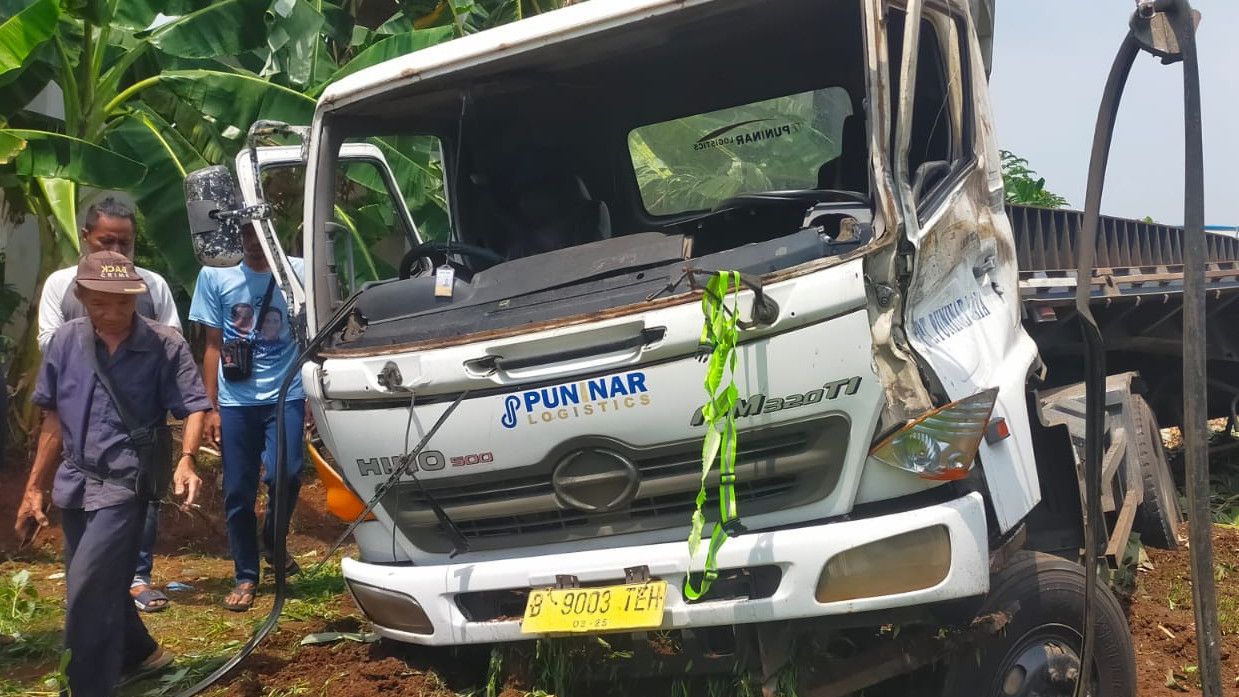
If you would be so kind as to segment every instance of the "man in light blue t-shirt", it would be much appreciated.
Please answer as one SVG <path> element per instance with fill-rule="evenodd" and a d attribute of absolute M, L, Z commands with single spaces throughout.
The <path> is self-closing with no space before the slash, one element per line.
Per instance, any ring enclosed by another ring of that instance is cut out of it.
<path fill-rule="evenodd" d="M 259 577 L 256 502 L 261 467 L 266 466 L 262 480 L 267 483 L 269 498 L 273 487 L 276 443 L 276 412 L 279 386 L 299 353 L 290 328 L 287 304 L 276 285 L 253 226 L 243 228 L 244 258 L 239 266 L 226 268 L 204 267 L 199 274 L 188 319 L 204 326 L 207 338 L 203 370 L 207 394 L 216 408 L 206 418 L 205 437 L 221 445 L 223 460 L 223 483 L 230 550 L 235 565 L 235 586 L 223 603 L 229 610 L 244 611 L 252 607 Z M 285 404 L 289 497 L 282 508 L 291 514 L 299 490 L 305 452 L 300 446 L 305 415 L 305 400 L 299 375 L 294 380 Z M 262 543 L 268 563 L 278 563 L 270 557 L 274 542 L 275 520 L 268 514 L 263 527 Z M 302 259 L 289 258 L 296 274 L 304 277 Z M 297 571 L 295 562 L 290 558 L 281 561 L 291 574 Z"/>

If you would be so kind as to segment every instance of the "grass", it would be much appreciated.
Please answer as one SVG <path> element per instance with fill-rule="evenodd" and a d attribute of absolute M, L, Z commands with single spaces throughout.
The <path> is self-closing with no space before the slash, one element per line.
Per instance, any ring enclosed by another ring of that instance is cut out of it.
<path fill-rule="evenodd" d="M 501 689 L 503 680 L 503 652 L 499 645 L 491 648 L 487 671 L 485 690 L 485 697 L 497 697 Z"/>
<path fill-rule="evenodd" d="M 157 584 L 177 579 L 192 585 L 192 591 L 169 592 L 172 601 L 165 611 L 141 615 L 155 640 L 179 656 L 173 667 L 154 677 L 121 688 L 120 697 L 167 697 L 195 684 L 228 659 L 265 619 L 274 595 L 269 584 L 264 584 L 253 610 L 239 615 L 224 610 L 219 603 L 231 586 L 232 564 L 230 559 L 194 554 L 181 554 L 156 561 Z M 61 653 L 63 570 L 60 560 L 52 556 L 0 562 L 0 645 L 0 697 L 57 694 L 57 660 Z M 322 624 L 357 614 L 342 599 L 345 587 L 338 563 L 328 563 L 316 572 L 302 559 L 306 572 L 293 578 L 280 626 L 294 631 L 293 645 L 302 632 L 319 631 L 312 627 L 302 629 L 297 623 Z M 302 692 L 284 690 L 269 697 L 291 697 Z M 222 694 L 225 690 L 210 690 L 205 695 Z M 262 650 L 273 651 L 270 639 Z M 320 695 L 320 688 L 314 687 L 311 693 Z"/>
<path fill-rule="evenodd" d="M 291 685 L 278 688 L 268 688 L 263 691 L 263 697 L 294 697 L 309 694 L 311 690 L 310 686 L 303 682 L 299 681 Z"/>
<path fill-rule="evenodd" d="M 291 585 L 291 592 L 283 610 L 282 617 L 293 620 L 314 620 L 331 621 L 343 616 L 338 607 L 339 598 L 345 593 L 345 586 L 339 562 L 333 560 L 325 564 L 320 568 L 308 568 L 294 579 Z"/>
<path fill-rule="evenodd" d="M 177 694 L 197 683 L 223 664 L 239 646 L 239 642 L 231 642 L 218 647 L 213 651 L 201 654 L 179 654 L 174 670 L 124 688 L 119 693 L 125 697 L 164 697 Z M 206 694 L 211 694 L 219 691 L 211 691 Z"/>
<path fill-rule="evenodd" d="M 573 661 L 570 642 L 562 640 L 537 640 L 533 661 L 533 690 L 543 690 L 555 695 L 563 696 L 567 694 L 575 677 L 576 669 L 580 666 L 580 661 Z"/>
<path fill-rule="evenodd" d="M 36 672 L 42 667 L 50 670 L 52 661 L 60 652 L 61 638 L 59 605 L 38 592 L 31 570 L 23 568 L 9 573 L 0 579 L 0 673 L 10 677 L 0 684 L 0 695 L 21 694 L 18 683 L 13 677 L 33 668 Z"/>

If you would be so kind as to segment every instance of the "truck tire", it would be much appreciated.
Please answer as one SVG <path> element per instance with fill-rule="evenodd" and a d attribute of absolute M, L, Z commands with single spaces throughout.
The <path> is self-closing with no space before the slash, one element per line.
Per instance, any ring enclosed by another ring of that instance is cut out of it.
<path fill-rule="evenodd" d="M 1015 610 L 1002 631 L 955 655 L 947 663 L 943 697 L 1071 697 L 1079 674 L 1085 591 L 1085 571 L 1079 564 L 1039 552 L 1019 552 L 1005 568 L 995 573 L 981 613 Z M 1133 697 L 1136 693 L 1136 671 L 1133 642 L 1127 621 L 1117 601 L 1102 582 L 1097 585 L 1093 697 Z"/>
<path fill-rule="evenodd" d="M 1140 469 L 1143 486 L 1143 502 L 1138 506 L 1133 529 L 1140 534 L 1142 543 L 1148 546 L 1163 549 L 1174 550 L 1179 548 L 1176 531 L 1182 519 L 1177 490 L 1166 457 L 1155 415 L 1142 396 L 1133 393 L 1130 403 L 1131 409 L 1130 418 L 1134 431 L 1129 443 Z"/>

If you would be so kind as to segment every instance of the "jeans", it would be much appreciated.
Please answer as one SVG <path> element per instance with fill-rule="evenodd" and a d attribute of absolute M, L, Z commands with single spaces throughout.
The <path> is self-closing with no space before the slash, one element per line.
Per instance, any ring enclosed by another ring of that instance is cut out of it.
<path fill-rule="evenodd" d="M 147 505 L 142 532 L 132 584 L 150 585 L 153 565 L 153 549 L 156 541 L 160 510 L 160 502 L 152 501 Z"/>
<path fill-rule="evenodd" d="M 230 551 L 233 558 L 236 582 L 257 582 L 259 577 L 259 554 L 255 505 L 258 491 L 260 468 L 266 467 L 262 479 L 268 486 L 268 512 L 272 510 L 272 489 L 274 485 L 276 450 L 276 404 L 252 406 L 220 406 L 224 500 Z M 303 434 L 305 409 L 305 400 L 289 400 L 285 405 L 286 450 L 287 454 L 286 477 L 288 486 L 282 508 L 285 522 L 290 518 L 300 487 L 300 477 L 304 464 Z M 262 542 L 265 549 L 273 549 L 276 530 L 275 516 L 268 514 L 265 519 Z"/>
<path fill-rule="evenodd" d="M 136 501 L 91 511 L 62 509 L 62 522 L 65 544 L 67 598 L 65 621 L 65 647 L 71 652 L 67 673 L 73 697 L 106 697 L 112 694 L 122 672 L 135 667 L 158 648 L 140 618 L 128 590 L 128 585 L 136 560 L 140 529 L 144 515 Z"/>

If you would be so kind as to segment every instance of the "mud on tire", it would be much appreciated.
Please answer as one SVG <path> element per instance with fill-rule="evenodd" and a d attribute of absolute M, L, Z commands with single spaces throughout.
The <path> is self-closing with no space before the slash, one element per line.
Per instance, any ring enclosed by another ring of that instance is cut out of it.
<path fill-rule="evenodd" d="M 955 656 L 947 662 L 943 697 L 1071 697 L 1078 674 L 1085 592 L 1085 570 L 1078 564 L 1043 553 L 1019 552 L 1006 567 L 994 574 L 981 613 L 1015 610 L 1002 632 Z M 1136 670 L 1133 644 L 1127 621 L 1116 599 L 1102 583 L 1097 585 L 1093 697 L 1134 697 L 1136 693 Z"/>

